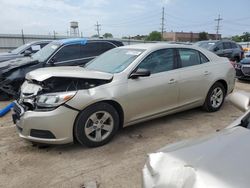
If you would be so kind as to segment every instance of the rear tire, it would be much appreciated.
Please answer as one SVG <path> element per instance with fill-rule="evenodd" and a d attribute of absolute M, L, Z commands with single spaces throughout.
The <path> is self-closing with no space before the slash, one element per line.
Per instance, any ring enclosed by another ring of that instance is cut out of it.
<path fill-rule="evenodd" d="M 224 87 L 221 83 L 217 82 L 210 88 L 210 89 L 208 93 L 204 104 L 203 105 L 203 109 L 207 111 L 208 112 L 213 112 L 218 111 L 221 107 L 223 105 L 226 94 L 226 91 Z"/>
<path fill-rule="evenodd" d="M 88 147 L 96 147 L 104 145 L 110 141 L 113 138 L 119 127 L 119 115 L 115 108 L 111 105 L 107 103 L 102 102 L 90 106 L 85 109 L 81 112 L 80 113 L 76 120 L 75 126 L 74 129 L 74 133 L 75 137 L 77 140 L 81 145 L 85 145 Z"/>

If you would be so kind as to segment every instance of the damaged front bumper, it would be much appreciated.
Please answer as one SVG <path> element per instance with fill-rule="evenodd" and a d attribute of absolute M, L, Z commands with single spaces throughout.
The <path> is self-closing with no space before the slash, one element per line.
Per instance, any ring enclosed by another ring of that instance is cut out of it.
<path fill-rule="evenodd" d="M 73 128 L 74 122 L 78 112 L 69 108 L 64 106 L 60 106 L 54 110 L 48 111 L 26 111 L 24 107 L 22 106 L 16 101 L 13 111 L 13 120 L 16 125 L 20 137 L 33 142 L 43 143 L 50 144 L 64 144 L 73 142 Z"/>
<path fill-rule="evenodd" d="M 236 78 L 242 79 L 246 79 L 250 80 L 250 65 L 248 65 L 236 64 L 235 66 L 236 74 Z"/>

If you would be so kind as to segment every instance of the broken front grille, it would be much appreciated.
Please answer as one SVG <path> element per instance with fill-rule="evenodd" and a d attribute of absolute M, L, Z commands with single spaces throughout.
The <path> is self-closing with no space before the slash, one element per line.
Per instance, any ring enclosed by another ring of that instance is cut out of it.
<path fill-rule="evenodd" d="M 15 113 L 18 119 L 20 119 L 20 118 L 24 112 L 24 110 L 21 106 L 16 103 L 18 102 L 15 102 L 13 109 L 13 110 Z"/>

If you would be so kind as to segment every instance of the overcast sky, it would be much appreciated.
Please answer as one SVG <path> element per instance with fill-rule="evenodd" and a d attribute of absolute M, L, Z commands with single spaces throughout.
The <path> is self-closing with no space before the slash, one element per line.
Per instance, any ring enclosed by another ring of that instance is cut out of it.
<path fill-rule="evenodd" d="M 112 33 L 115 37 L 130 36 L 141 34 L 147 34 L 155 29 L 160 31 L 161 13 L 163 5 L 166 11 L 165 16 L 166 31 L 191 31 L 195 32 L 206 31 L 210 33 L 214 33 L 216 24 L 214 20 L 220 14 L 223 19 L 221 23 L 221 32 L 223 36 L 228 36 L 237 34 L 241 34 L 246 31 L 250 32 L 250 0 L 238 0 L 236 1 L 222 0 L 135 0 L 0 0 L 0 33 L 20 33 L 23 28 L 24 33 L 35 34 L 46 34 L 53 33 L 54 29 L 59 34 L 66 35 L 69 30 L 69 21 L 78 21 L 80 30 L 84 36 L 91 36 L 97 33 L 94 26 L 98 20 L 101 25 L 101 34 L 108 32 Z"/>

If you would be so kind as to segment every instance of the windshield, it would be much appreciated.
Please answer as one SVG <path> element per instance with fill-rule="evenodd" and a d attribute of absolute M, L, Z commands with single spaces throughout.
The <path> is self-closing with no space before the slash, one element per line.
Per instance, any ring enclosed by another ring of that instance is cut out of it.
<path fill-rule="evenodd" d="M 11 53 L 16 54 L 21 54 L 19 53 L 23 52 L 23 50 L 24 50 L 31 44 L 25 44 L 11 51 Z"/>
<path fill-rule="evenodd" d="M 214 46 L 215 43 L 213 42 L 201 42 L 197 44 L 199 45 L 198 46 L 206 49 L 210 49 L 213 45 Z"/>
<path fill-rule="evenodd" d="M 134 49 L 115 48 L 103 54 L 97 58 L 95 59 L 85 66 L 86 69 L 96 70 L 99 71 L 111 73 L 118 73 L 122 71 L 128 67 L 144 50 Z"/>
<path fill-rule="evenodd" d="M 54 42 L 50 43 L 36 53 L 31 57 L 33 58 L 39 61 L 39 62 L 43 62 L 49 58 L 60 46 L 60 43 L 59 43 Z"/>

